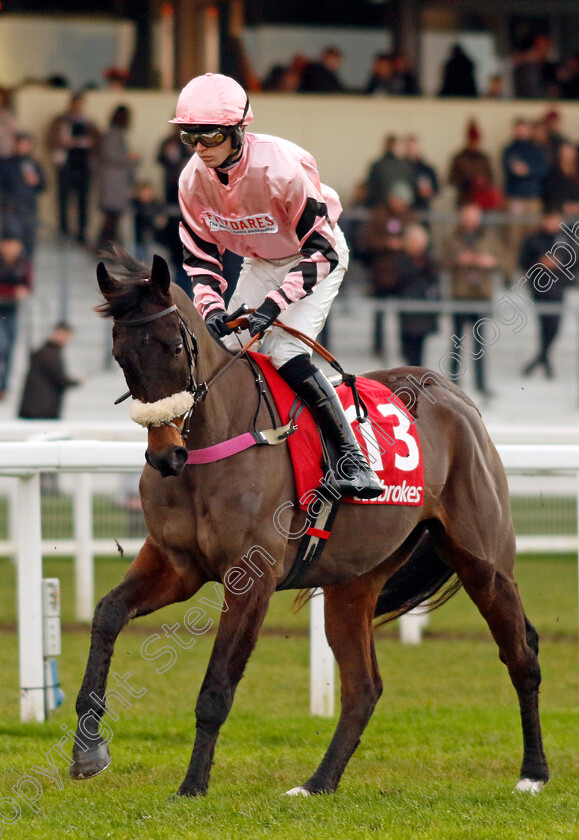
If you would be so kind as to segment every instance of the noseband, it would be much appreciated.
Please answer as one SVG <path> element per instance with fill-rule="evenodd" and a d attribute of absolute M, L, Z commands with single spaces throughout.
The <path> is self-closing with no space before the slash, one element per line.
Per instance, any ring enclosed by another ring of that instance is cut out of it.
<path fill-rule="evenodd" d="M 203 382 L 197 383 L 195 376 L 198 359 L 198 344 L 195 336 L 178 311 L 177 305 L 174 305 L 148 316 L 131 320 L 115 320 L 115 324 L 131 327 L 137 327 L 154 321 L 176 311 L 179 319 L 179 328 L 188 362 L 189 372 L 186 390 L 151 403 L 145 403 L 134 398 L 131 410 L 131 416 L 134 421 L 145 427 L 167 425 L 177 428 L 171 421 L 175 418 L 185 415 L 183 430 L 179 433 L 185 438 L 187 435 L 191 413 L 196 405 L 205 398 L 207 391 L 207 384 Z M 115 405 L 132 395 L 130 391 L 115 401 Z"/>

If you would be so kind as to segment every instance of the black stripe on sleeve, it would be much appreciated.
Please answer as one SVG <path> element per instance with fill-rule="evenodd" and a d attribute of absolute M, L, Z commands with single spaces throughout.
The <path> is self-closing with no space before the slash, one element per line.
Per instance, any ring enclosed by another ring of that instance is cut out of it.
<path fill-rule="evenodd" d="M 288 305 L 292 303 L 292 302 L 283 290 L 284 289 L 280 287 L 280 288 L 276 290 L 278 294 L 280 294 L 288 304 Z"/>
<path fill-rule="evenodd" d="M 222 293 L 221 285 L 215 277 L 210 275 L 195 275 L 191 278 L 192 282 L 192 288 L 194 291 L 197 286 L 202 286 L 209 287 L 221 297 Z"/>
<path fill-rule="evenodd" d="M 183 260 L 184 264 L 191 268 L 199 268 L 209 272 L 217 273 L 221 273 L 222 269 L 221 263 L 217 264 L 217 265 L 213 262 L 202 260 L 191 252 L 186 246 L 183 246 Z"/>
<path fill-rule="evenodd" d="M 317 217 L 327 217 L 328 213 L 326 204 L 310 197 L 306 201 L 304 209 L 296 226 L 296 233 L 300 241 L 306 237 L 308 233 L 314 226 Z"/>
<path fill-rule="evenodd" d="M 301 248 L 301 252 L 306 259 L 302 261 L 288 272 L 301 272 L 304 280 L 303 288 L 306 295 L 310 295 L 318 279 L 317 274 L 317 264 L 308 260 L 316 253 L 321 253 L 328 262 L 330 267 L 328 273 L 330 273 L 337 267 L 339 260 L 338 256 L 328 240 L 320 233 L 315 230 L 306 240 Z"/>
<path fill-rule="evenodd" d="M 197 234 L 193 230 L 183 218 L 181 222 L 197 247 L 211 259 L 215 261 L 221 269 L 221 256 L 218 247 L 213 243 L 208 242 L 204 240 Z"/>

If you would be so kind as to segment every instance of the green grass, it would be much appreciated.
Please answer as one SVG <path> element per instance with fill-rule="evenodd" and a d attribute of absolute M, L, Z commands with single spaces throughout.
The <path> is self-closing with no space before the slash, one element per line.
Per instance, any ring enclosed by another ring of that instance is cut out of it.
<path fill-rule="evenodd" d="M 128 710 L 117 704 L 119 721 L 113 721 L 112 764 L 101 776 L 83 783 L 69 782 L 64 758 L 55 760 L 62 778 L 62 790 L 45 776 L 37 814 L 24 804 L 20 818 L 9 826 L 1 822 L 2 840 L 44 838 L 160 840 L 247 838 L 384 838 L 434 840 L 519 840 L 523 838 L 579 838 L 579 768 L 576 760 L 578 677 L 576 562 L 574 558 L 520 558 L 516 573 L 527 612 L 541 633 L 542 711 L 545 743 L 553 778 L 540 797 L 513 794 L 521 759 L 521 738 L 515 694 L 483 622 L 463 592 L 432 616 L 424 643 L 417 647 L 401 647 L 394 627 L 378 631 L 377 648 L 385 692 L 335 795 L 307 799 L 282 797 L 284 791 L 304 781 L 321 760 L 336 722 L 309 716 L 309 651 L 306 610 L 293 616 L 289 609 L 294 593 L 278 594 L 218 744 L 209 795 L 203 799 L 168 801 L 184 777 L 194 734 L 194 704 L 214 638 L 209 632 L 188 651 L 180 650 L 173 668 L 161 675 L 140 653 L 143 640 L 170 618 L 179 621 L 189 605 L 176 605 L 138 622 L 119 637 L 112 668 L 120 673 L 130 672 L 132 686 L 146 691 Z M 58 668 L 67 699 L 46 724 L 20 724 L 18 714 L 17 640 L 10 628 L 0 635 L 1 778 L 0 797 L 15 797 L 12 789 L 33 766 L 47 766 L 46 754 L 61 737 L 60 723 L 74 725 L 74 700 L 81 680 L 89 644 L 89 629 L 73 629 L 65 634 Z M 45 574 L 61 577 L 64 621 L 73 620 L 71 561 L 45 561 Z M 0 562 L 0 603 L 5 626 L 15 619 L 12 564 Z M 97 595 L 103 594 L 120 579 L 128 563 L 118 558 L 97 562 Z M 9 816 L 8 804 L 0 802 L 0 815 Z"/>

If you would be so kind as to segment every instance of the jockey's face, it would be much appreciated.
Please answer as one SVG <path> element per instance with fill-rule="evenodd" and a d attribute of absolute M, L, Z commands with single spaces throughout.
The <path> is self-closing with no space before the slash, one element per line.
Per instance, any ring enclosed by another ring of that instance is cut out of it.
<path fill-rule="evenodd" d="M 212 147 L 205 147 L 199 140 L 196 144 L 195 149 L 196 153 L 203 163 L 210 168 L 216 168 L 222 165 L 227 158 L 233 153 L 232 138 L 227 136 L 223 143 Z"/>

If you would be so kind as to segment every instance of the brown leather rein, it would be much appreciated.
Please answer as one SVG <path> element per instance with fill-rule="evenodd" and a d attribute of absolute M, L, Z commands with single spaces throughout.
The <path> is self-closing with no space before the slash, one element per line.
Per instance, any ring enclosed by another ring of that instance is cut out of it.
<path fill-rule="evenodd" d="M 280 328 L 298 339 L 315 352 L 342 375 L 344 382 L 349 384 L 348 380 L 352 378 L 345 373 L 336 358 L 320 343 L 296 329 L 288 326 L 276 319 L 272 325 Z M 250 339 L 209 381 L 196 384 L 193 373 L 190 377 L 194 387 L 193 394 L 195 400 L 191 411 L 197 403 L 204 400 L 210 387 L 228 368 L 231 364 L 246 354 L 251 347 L 260 339 L 261 335 L 257 334 Z M 191 338 L 194 349 L 194 359 L 189 352 L 188 354 L 191 367 L 196 359 L 197 342 L 194 335 L 185 324 L 176 305 L 172 306 L 151 315 L 138 319 L 116 321 L 120 325 L 133 327 L 146 324 L 173 312 L 177 312 L 181 324 Z M 239 328 L 243 329 L 247 327 L 247 316 L 255 310 L 246 309 L 245 314 L 226 323 L 233 330 Z M 113 403 L 117 405 L 132 396 L 131 392 L 127 391 Z"/>

